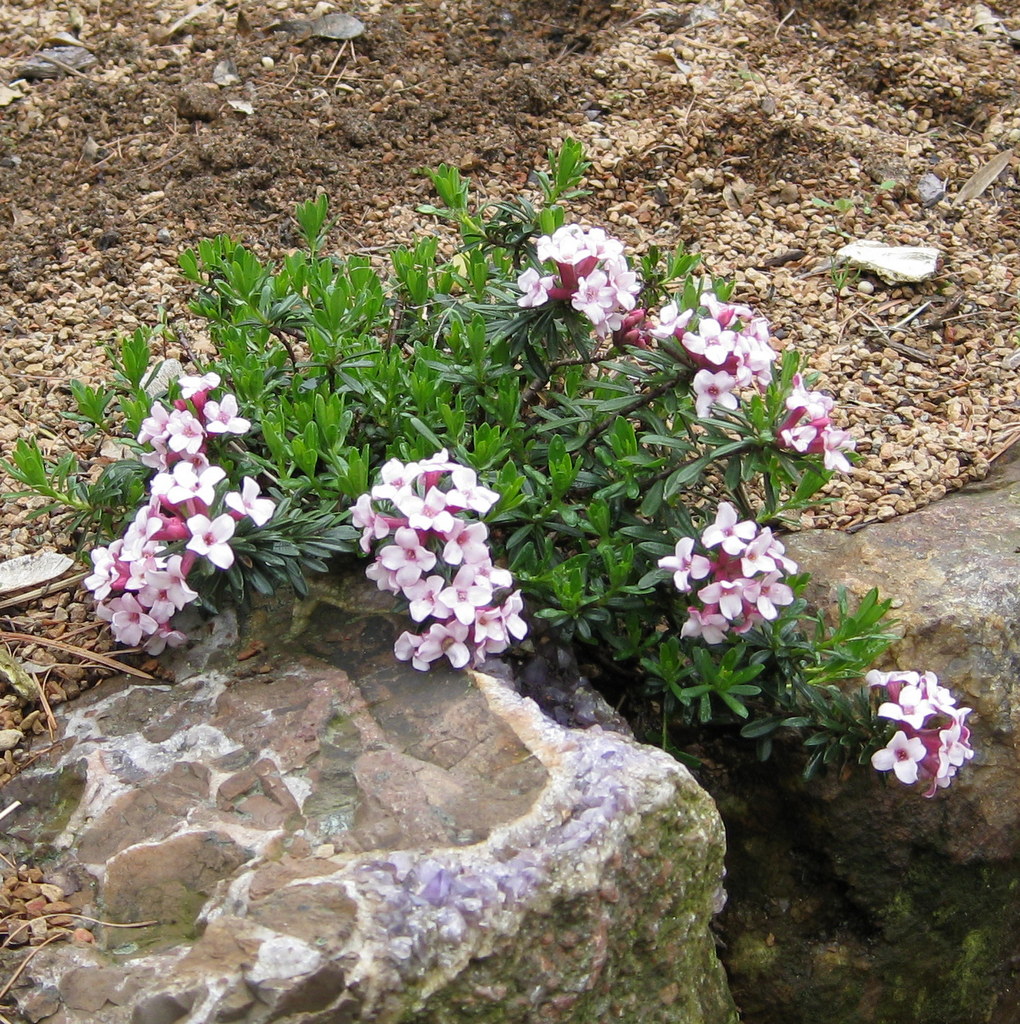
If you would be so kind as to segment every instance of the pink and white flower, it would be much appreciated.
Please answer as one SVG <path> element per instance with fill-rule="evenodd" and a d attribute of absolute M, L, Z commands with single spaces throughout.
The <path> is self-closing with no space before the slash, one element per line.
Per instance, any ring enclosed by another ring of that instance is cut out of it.
<path fill-rule="evenodd" d="M 469 523 L 462 519 L 456 519 L 449 530 L 442 531 L 446 540 L 442 553 L 443 560 L 450 565 L 460 565 L 464 563 L 478 564 L 489 561 L 488 528 L 484 522 Z"/>
<path fill-rule="evenodd" d="M 403 588 L 403 592 L 409 603 L 409 613 L 414 621 L 421 622 L 430 617 L 445 620 L 453 616 L 453 610 L 441 601 L 441 594 L 447 587 L 447 580 L 442 575 L 435 574 L 422 578 L 409 586 Z"/>
<path fill-rule="evenodd" d="M 525 308 L 533 308 L 545 304 L 549 299 L 549 291 L 554 285 L 554 277 L 550 275 L 540 275 L 535 268 L 528 268 L 518 278 L 517 284 L 523 294 L 517 301 L 518 306 Z"/>
<path fill-rule="evenodd" d="M 171 452 L 178 454 L 197 454 L 205 443 L 206 432 L 202 423 L 194 414 L 185 409 L 176 409 L 168 416 L 166 428 L 167 445 Z"/>
<path fill-rule="evenodd" d="M 211 521 L 206 515 L 198 514 L 187 519 L 187 525 L 192 537 L 186 544 L 187 549 L 205 557 L 220 569 L 228 569 L 234 563 L 234 553 L 229 543 L 235 532 L 235 519 L 225 512 Z"/>
<path fill-rule="evenodd" d="M 688 610 L 688 618 L 681 630 L 681 637 L 701 638 L 710 645 L 723 642 L 731 627 L 730 621 L 716 609 L 708 607 L 700 609 L 692 605 Z"/>
<path fill-rule="evenodd" d="M 749 542 L 757 533 L 757 525 L 751 521 L 738 521 L 736 509 L 731 503 L 721 502 L 718 507 L 715 522 L 706 529 L 702 536 L 702 543 L 708 548 L 719 546 L 728 553 L 735 556 L 741 555 Z"/>
<path fill-rule="evenodd" d="M 918 737 L 909 737 L 902 731 L 897 731 L 887 745 L 873 754 L 871 760 L 872 766 L 879 771 L 894 771 L 898 779 L 905 784 L 912 784 L 917 781 L 919 773 L 919 765 L 926 755 L 925 744 Z"/>
<path fill-rule="evenodd" d="M 241 492 L 229 492 L 224 497 L 224 503 L 237 518 L 248 516 L 256 526 L 262 526 L 272 518 L 276 507 L 275 502 L 269 498 L 262 497 L 258 483 L 252 477 L 243 477 Z"/>
<path fill-rule="evenodd" d="M 717 405 L 723 408 L 734 410 L 738 408 L 738 398 L 733 392 L 738 383 L 736 378 L 724 371 L 713 373 L 704 369 L 697 372 L 693 380 L 693 387 L 696 398 L 695 409 L 699 417 L 707 416 L 712 405 Z"/>
<path fill-rule="evenodd" d="M 455 618 L 466 626 L 474 622 L 479 609 L 491 604 L 492 591 L 485 580 L 478 577 L 472 565 L 462 565 L 451 582 L 438 596 L 438 600 L 447 607 Z"/>
<path fill-rule="evenodd" d="M 674 300 L 663 307 L 658 316 L 658 326 L 652 328 L 650 332 L 652 336 L 660 340 L 665 340 L 671 338 L 682 338 L 688 324 L 694 315 L 695 309 L 679 310 L 678 305 Z"/>
<path fill-rule="evenodd" d="M 206 430 L 214 434 L 229 433 L 241 435 L 246 433 L 251 427 L 251 422 L 239 415 L 239 409 L 236 396 L 226 394 L 219 403 L 211 400 L 206 402 L 203 408 L 203 415 Z"/>
<path fill-rule="evenodd" d="M 412 663 L 415 668 L 427 669 L 432 662 L 444 656 L 448 659 L 452 667 L 458 669 L 467 666 L 471 659 L 471 650 L 468 645 L 469 627 L 455 619 L 444 622 L 436 622 L 414 642 L 408 639 L 402 647 L 394 650 L 399 659 L 403 651 L 413 649 L 411 653 Z M 410 638 L 408 633 L 401 636 Z"/>
<path fill-rule="evenodd" d="M 215 372 L 209 372 L 201 376 L 193 375 L 183 375 L 177 379 L 182 398 L 186 400 L 191 399 L 198 394 L 207 392 L 219 386 L 221 379 Z"/>
<path fill-rule="evenodd" d="M 106 608 L 110 615 L 109 620 L 116 640 L 127 646 L 138 646 L 143 638 L 157 631 L 159 624 L 133 594 L 124 594 L 107 602 Z"/>
<path fill-rule="evenodd" d="M 660 568 L 672 572 L 674 584 L 678 591 L 686 592 L 691 589 L 690 579 L 704 579 L 712 569 L 712 563 L 704 555 L 694 554 L 695 539 L 686 537 L 676 542 L 674 555 L 660 558 L 657 563 Z"/>
<path fill-rule="evenodd" d="M 157 475 L 153 480 L 150 492 L 156 497 L 163 498 L 172 506 L 182 506 L 190 502 L 199 502 L 206 510 L 215 502 L 215 487 L 226 477 L 226 472 L 220 466 L 210 466 L 198 471 L 193 463 L 184 460 L 175 464 L 170 472 Z"/>
<path fill-rule="evenodd" d="M 168 435 L 167 429 L 170 413 L 160 402 L 154 402 L 150 409 L 150 414 L 142 422 L 137 439 L 141 444 L 152 443 L 157 440 L 165 446 Z"/>
<path fill-rule="evenodd" d="M 421 577 L 422 573 L 430 570 L 436 565 L 436 555 L 422 544 L 417 531 L 406 527 L 396 529 L 393 537 L 394 543 L 383 548 L 379 555 L 379 560 L 383 567 L 393 572 L 396 583 L 402 588 L 413 584 Z"/>

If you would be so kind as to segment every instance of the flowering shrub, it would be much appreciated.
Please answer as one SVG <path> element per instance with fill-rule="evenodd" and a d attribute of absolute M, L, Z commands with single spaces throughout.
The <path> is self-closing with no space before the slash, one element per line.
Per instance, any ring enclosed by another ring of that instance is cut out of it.
<path fill-rule="evenodd" d="M 305 570 L 322 570 L 331 554 L 358 552 L 373 556 L 368 575 L 401 602 L 417 626 L 397 639 L 396 654 L 422 670 L 443 657 L 456 667 L 474 665 L 537 632 L 584 646 L 592 665 L 627 682 L 625 698 L 636 722 L 658 721 L 662 742 L 701 722 L 730 723 L 768 753 L 779 730 L 800 733 L 808 750 L 807 773 L 827 764 L 894 757 L 901 779 L 916 763 L 918 778 L 949 778 L 915 756 L 929 726 L 918 725 L 883 756 L 887 727 L 863 688 L 850 690 L 894 639 L 881 622 L 890 604 L 872 593 L 852 608 L 843 596 L 831 616 L 811 612 L 801 596 L 807 578 L 785 554 L 779 535 L 836 472 L 850 471 L 854 444 L 830 398 L 816 389 L 793 351 L 775 352 L 767 319 L 731 299 L 731 285 L 698 272 L 698 257 L 683 251 L 633 254 L 601 228 L 568 223 L 563 202 L 576 197 L 586 166 L 579 146 L 567 142 L 537 177 L 539 203 L 521 196 L 479 207 L 455 167 L 429 172 L 441 204 L 420 209 L 449 223 L 460 237 L 457 252 L 443 258 L 435 233 L 392 252 L 385 276 L 367 258 L 322 256 L 328 224 L 325 197 L 298 207 L 297 218 L 307 248 L 272 263 L 227 237 L 208 240 L 180 258 L 184 274 L 197 287 L 191 311 L 206 322 L 214 359 L 171 389 L 172 407 L 151 401 L 158 328 L 121 341 L 109 386 L 71 385 L 81 420 L 94 432 L 116 433 L 139 453 L 88 477 L 72 457 L 48 465 L 34 442 L 20 441 L 6 470 L 26 488 L 69 510 L 86 546 L 98 535 L 89 585 L 119 639 L 153 651 L 182 639 L 170 620 L 185 604 L 212 610 L 221 593 L 237 601 L 287 582 L 301 591 Z M 962 718 L 946 755 L 954 769 L 965 740 Z"/>
<path fill-rule="evenodd" d="M 780 581 L 784 573 L 796 572 L 797 565 L 784 554 L 785 549 L 768 528 L 761 529 L 752 521 L 739 522 L 735 508 L 727 502 L 721 502 L 715 520 L 701 535 L 700 541 L 708 556 L 694 553 L 695 540 L 689 537 L 678 540 L 674 555 L 658 559 L 659 567 L 673 573 L 674 586 L 682 593 L 693 592 L 692 579 L 709 581 L 696 593 L 701 606 L 691 604 L 687 610 L 688 617 L 680 636 L 701 638 L 708 644 L 722 643 L 728 634 L 739 635 L 776 618 L 779 607 L 789 605 L 794 601 L 793 589 Z"/>
<path fill-rule="evenodd" d="M 884 689 L 887 700 L 878 707 L 877 716 L 896 722 L 896 730 L 886 745 L 872 754 L 871 763 L 876 770 L 883 772 L 893 771 L 899 781 L 908 785 L 923 781 L 929 784 L 924 796 L 933 797 L 938 789 L 948 786 L 959 768 L 974 756 L 969 743 L 970 731 L 964 723 L 972 708 L 957 706 L 954 698 L 933 673 L 871 671 L 864 677 L 869 687 Z"/>
<path fill-rule="evenodd" d="M 366 573 L 380 589 L 405 597 L 411 619 L 418 623 L 430 618 L 437 620 L 423 633 L 403 632 L 395 643 L 395 655 L 422 670 L 445 655 L 454 668 L 480 664 L 489 655 L 505 652 L 513 639 L 522 640 L 528 629 L 520 614 L 524 605 L 519 591 L 507 592 L 514 582 L 510 572 L 493 564 L 487 541 L 489 531 L 483 522 L 466 519 L 464 513 L 485 514 L 500 496 L 478 484 L 474 470 L 450 461 L 445 450 L 428 459 L 406 465 L 393 458 L 380 469 L 381 482 L 356 501 L 351 521 L 362 530 L 361 548 L 368 553 L 381 540 L 391 538 L 393 542 L 381 548 Z"/>
<path fill-rule="evenodd" d="M 187 584 L 187 577 L 198 558 L 205 558 L 216 568 L 227 569 L 234 563 L 234 552 L 230 545 L 236 521 L 248 517 L 258 527 L 272 517 L 276 503 L 260 496 L 258 483 L 246 476 L 241 492 L 217 493 L 217 487 L 227 476 L 225 470 L 208 459 L 208 444 L 210 437 L 245 434 L 252 424 L 238 415 L 237 400 L 229 393 L 216 402 L 208 396 L 221 383 L 218 374 L 209 373 L 202 377 L 183 376 L 177 382 L 180 394 L 171 411 L 156 401 L 141 426 L 138 441 L 151 449 L 139 461 L 158 471 L 149 484 L 149 501 L 138 512 L 121 538 L 91 551 L 94 572 L 84 582 L 96 599 L 96 615 L 109 622 L 115 639 L 128 646 L 141 645 L 149 654 L 158 654 L 167 646 L 180 646 L 188 637 L 171 626 L 171 618 L 199 595 Z M 168 543 L 183 542 L 184 552 L 169 555 Z"/>

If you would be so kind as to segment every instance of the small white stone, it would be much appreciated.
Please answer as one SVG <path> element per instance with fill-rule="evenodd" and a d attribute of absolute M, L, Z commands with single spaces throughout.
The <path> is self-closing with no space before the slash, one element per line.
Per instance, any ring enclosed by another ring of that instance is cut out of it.
<path fill-rule="evenodd" d="M 268 70 L 275 67 L 275 61 L 272 57 L 268 56 L 263 56 L 260 62 L 263 68 Z"/>
<path fill-rule="evenodd" d="M 323 961 L 322 956 L 309 945 L 296 937 L 285 935 L 275 935 L 262 943 L 255 963 L 247 973 L 248 980 L 256 983 L 272 980 L 285 980 L 307 974 L 319 967 Z"/>
<path fill-rule="evenodd" d="M 20 744 L 23 739 L 23 735 L 21 731 L 17 729 L 5 729 L 0 731 L 0 752 L 4 752 L 12 750 Z"/>

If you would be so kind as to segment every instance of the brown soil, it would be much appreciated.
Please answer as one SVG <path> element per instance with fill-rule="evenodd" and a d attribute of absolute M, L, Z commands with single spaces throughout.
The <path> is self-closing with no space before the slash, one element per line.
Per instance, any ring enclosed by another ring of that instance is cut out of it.
<path fill-rule="evenodd" d="M 155 322 L 161 306 L 184 334 L 187 290 L 174 267 L 179 250 L 223 231 L 274 254 L 297 243 L 291 213 L 298 201 L 326 191 L 340 220 L 331 242 L 340 251 L 372 250 L 434 225 L 414 210 L 430 193 L 419 167 L 455 162 L 491 197 L 521 188 L 547 148 L 569 134 L 582 139 L 594 159 L 590 200 L 576 212 L 588 222 L 606 221 L 633 246 L 683 243 L 704 253 L 707 269 L 738 278 L 737 295 L 771 317 L 779 343 L 805 349 L 857 434 L 863 461 L 822 521 L 841 527 L 906 512 L 983 473 L 1020 423 L 1013 387 L 1017 292 L 1017 186 L 1012 165 L 979 198 L 956 205 L 953 197 L 976 168 L 1020 141 L 1013 23 L 967 5 L 823 2 L 790 7 L 784 3 L 653 4 L 645 1 L 567 3 L 373 0 L 358 10 L 366 31 L 353 41 L 303 40 L 272 28 L 279 19 L 313 15 L 278 2 L 242 11 L 234 2 L 208 5 L 167 36 L 193 5 L 186 1 L 89 3 L 84 10 L 29 0 L 5 0 L 0 7 L 7 33 L 0 50 L 6 80 L 15 82 L 25 61 L 59 31 L 77 33 L 97 59 L 84 73 L 23 83 L 5 110 L 0 142 L 0 326 L 6 342 L 0 357 L 0 442 L 33 430 L 58 452 L 69 429 L 61 417 L 71 376 L 102 377 L 100 346 L 128 328 Z M 939 247 L 943 269 L 930 283 L 892 288 L 866 275 L 839 300 L 825 262 L 850 237 Z M 0 550 L 12 555 L 63 541 L 57 534 L 23 527 L 23 510 L 8 504 Z M 948 198 L 927 209 L 917 199 L 918 180 L 929 171 L 947 182 Z M 240 82 L 222 88 L 212 84 L 214 67 L 232 59 Z M 251 114 L 230 107 L 230 100 L 250 103 Z"/>

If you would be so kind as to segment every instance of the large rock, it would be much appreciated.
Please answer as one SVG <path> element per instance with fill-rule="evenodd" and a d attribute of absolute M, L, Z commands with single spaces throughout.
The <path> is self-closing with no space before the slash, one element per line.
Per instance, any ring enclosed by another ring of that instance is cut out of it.
<path fill-rule="evenodd" d="M 300 641 L 285 641 L 288 623 L 260 614 L 246 632 L 266 644 L 240 650 L 225 615 L 174 685 L 105 685 L 68 708 L 60 757 L 21 775 L 7 794 L 31 807 L 9 831 L 19 857 L 39 864 L 92 917 L 111 922 L 152 922 L 142 929 L 97 928 L 97 946 L 57 944 L 38 951 L 10 994 L 27 1019 L 55 1024 L 195 1024 L 292 1022 L 296 1024 L 615 1021 L 717 1024 L 736 1019 L 708 925 L 721 903 L 723 832 L 712 801 L 671 757 L 601 727 L 564 729 L 494 675 L 414 671 L 391 657 L 399 620 L 374 609 L 376 591 L 347 583 L 348 593 L 299 616 Z"/>
<path fill-rule="evenodd" d="M 874 587 L 895 600 L 902 635 L 882 667 L 934 671 L 974 713 L 970 719 L 976 755 L 947 788 L 931 800 L 866 766 L 803 783 L 796 753 L 761 767 L 750 760 L 704 778 L 728 823 L 730 904 L 722 920 L 728 968 L 740 1009 L 753 1024 L 812 1024 L 824 1018 L 846 1024 L 974 1024 L 1015 1024 L 1020 1014 L 1015 974 L 1020 952 L 1020 644 L 1020 450 L 1000 462 L 987 480 L 913 514 L 853 533 L 813 532 L 790 537 L 787 550 L 814 577 L 809 598 L 821 608 L 830 607 L 841 584 L 859 597 Z"/>

